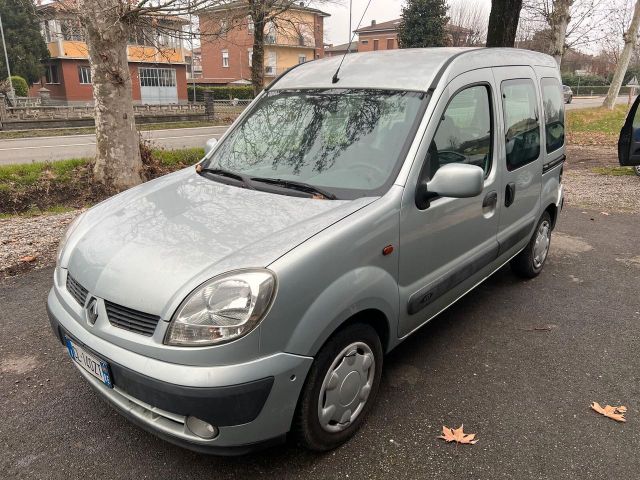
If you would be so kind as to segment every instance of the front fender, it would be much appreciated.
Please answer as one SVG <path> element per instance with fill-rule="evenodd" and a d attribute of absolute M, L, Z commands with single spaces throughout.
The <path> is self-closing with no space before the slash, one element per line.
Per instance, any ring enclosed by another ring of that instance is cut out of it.
<path fill-rule="evenodd" d="M 363 267 L 351 271 L 340 277 L 326 288 L 309 307 L 295 328 L 285 348 L 286 352 L 297 353 L 314 356 L 326 341 L 338 328 L 352 317 L 360 312 L 371 309 L 380 311 L 386 319 L 388 335 L 394 337 L 397 330 L 397 323 L 399 303 L 399 293 L 396 281 L 387 271 L 376 267 Z"/>

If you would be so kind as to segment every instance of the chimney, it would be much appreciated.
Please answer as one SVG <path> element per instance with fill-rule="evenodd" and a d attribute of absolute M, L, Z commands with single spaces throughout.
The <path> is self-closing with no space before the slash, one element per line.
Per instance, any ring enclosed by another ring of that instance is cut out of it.
<path fill-rule="evenodd" d="M 376 20 L 372 20 L 371 22 L 371 26 L 376 26 Z"/>

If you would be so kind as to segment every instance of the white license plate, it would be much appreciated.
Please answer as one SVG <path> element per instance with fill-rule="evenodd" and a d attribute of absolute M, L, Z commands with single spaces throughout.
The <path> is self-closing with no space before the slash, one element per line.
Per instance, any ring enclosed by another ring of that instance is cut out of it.
<path fill-rule="evenodd" d="M 83 349 L 83 348 L 73 342 L 72 340 L 65 336 L 65 343 L 70 357 L 74 361 L 81 367 L 110 388 L 114 387 L 110 376 L 108 363 Z"/>

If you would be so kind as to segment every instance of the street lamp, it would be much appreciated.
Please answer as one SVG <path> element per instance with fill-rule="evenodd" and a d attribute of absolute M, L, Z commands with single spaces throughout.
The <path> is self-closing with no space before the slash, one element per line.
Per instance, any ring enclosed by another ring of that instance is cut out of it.
<path fill-rule="evenodd" d="M 8 76 L 7 76 L 9 84 L 11 100 L 12 102 L 15 98 L 15 92 L 11 80 L 11 75 L 8 57 L 4 33 L 1 16 L 0 17 L 0 34 L 2 41 L 4 52 L 5 60 L 7 71 Z"/>

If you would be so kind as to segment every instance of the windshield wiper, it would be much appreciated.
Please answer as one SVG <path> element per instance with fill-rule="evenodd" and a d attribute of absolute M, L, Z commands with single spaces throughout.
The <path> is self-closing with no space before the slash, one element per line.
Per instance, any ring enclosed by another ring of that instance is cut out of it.
<path fill-rule="evenodd" d="M 274 185 L 293 190 L 301 191 L 315 195 L 319 195 L 329 200 L 336 200 L 337 198 L 335 195 L 325 190 L 306 183 L 282 179 L 272 178 L 251 177 L 251 181 Z"/>
<path fill-rule="evenodd" d="M 255 189 L 250 177 L 245 175 L 218 168 L 205 168 L 198 165 L 196 168 L 197 173 L 201 174 L 206 173 L 233 179 L 239 181 L 245 186 L 250 189 Z"/>

